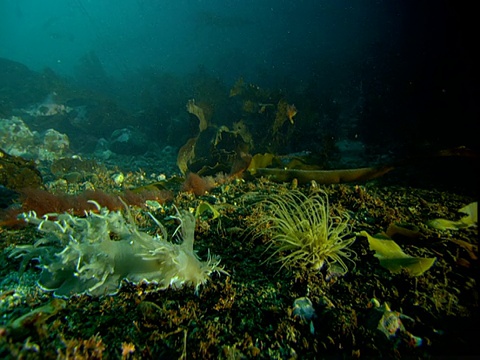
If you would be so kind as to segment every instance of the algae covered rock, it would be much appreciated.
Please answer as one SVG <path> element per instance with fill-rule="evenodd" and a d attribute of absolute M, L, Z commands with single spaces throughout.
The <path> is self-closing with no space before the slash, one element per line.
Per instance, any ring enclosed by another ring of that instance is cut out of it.
<path fill-rule="evenodd" d="M 145 153 L 148 149 L 149 143 L 147 139 L 145 134 L 144 134 L 138 130 L 131 127 L 126 128 L 118 129 L 113 132 L 110 138 L 109 147 L 110 150 L 118 154 L 123 154 L 128 155 L 137 154 L 137 155 Z"/>
<path fill-rule="evenodd" d="M 16 190 L 29 187 L 38 188 L 43 186 L 43 179 L 34 162 L 29 160 L 26 160 L 20 157 L 10 155 L 0 149 L 0 184 L 11 190 Z"/>
<path fill-rule="evenodd" d="M 7 153 L 11 155 L 24 157 L 30 159 L 51 161 L 65 156 L 70 153 L 70 141 L 67 135 L 59 132 L 52 128 L 40 132 L 32 130 L 27 125 L 20 117 L 13 116 L 9 119 L 1 119 L 0 124 L 0 147 Z"/>

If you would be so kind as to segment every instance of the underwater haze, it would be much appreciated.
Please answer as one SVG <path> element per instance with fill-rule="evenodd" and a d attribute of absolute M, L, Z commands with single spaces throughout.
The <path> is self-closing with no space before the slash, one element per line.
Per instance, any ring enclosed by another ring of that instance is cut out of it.
<path fill-rule="evenodd" d="M 375 48 L 384 47 L 385 51 L 401 51 L 403 33 L 409 25 L 402 5 L 379 1 L 220 1 L 216 0 L 198 1 L 194 0 L 164 1 L 143 0 L 103 1 L 69 0 L 61 1 L 1 0 L 1 21 L 0 56 L 21 62 L 34 69 L 40 70 L 46 66 L 61 74 L 72 75 L 80 58 L 90 52 L 95 52 L 109 75 L 121 76 L 146 66 L 176 73 L 185 73 L 202 64 L 222 76 L 229 78 L 267 72 L 271 77 L 284 75 L 305 77 L 311 75 L 321 63 L 333 63 L 344 66 L 350 62 L 373 60 Z"/>
<path fill-rule="evenodd" d="M 92 144 L 118 130 L 131 126 L 141 131 L 147 142 L 178 148 L 194 133 L 184 106 L 190 98 L 205 103 L 209 125 L 230 127 L 241 119 L 252 133 L 266 126 L 280 132 L 291 131 L 285 144 L 274 144 L 273 150 L 284 154 L 305 151 L 316 153 L 355 152 L 357 148 L 380 156 L 391 153 L 401 156 L 414 156 L 420 152 L 456 147 L 477 147 L 477 135 L 468 129 L 476 128 L 479 115 L 473 78 L 474 61 L 472 57 L 469 9 L 448 1 L 314 0 L 294 1 L 258 1 L 180 0 L 176 1 L 128 0 L 119 1 L 55 0 L 0 0 L 0 58 L 19 63 L 40 74 L 58 77 L 56 89 L 46 86 L 29 97 L 36 102 L 24 103 L 18 98 L 3 102 L 0 112 L 4 117 L 31 106 L 56 102 L 74 111 L 57 129 L 69 136 L 75 150 L 82 151 L 83 137 L 78 138 L 79 132 L 92 138 Z M 291 106 L 295 105 L 295 124 L 273 123 L 274 109 L 281 98 Z M 91 91 L 88 106 L 85 100 L 57 90 L 60 77 L 71 87 Z M 95 126 L 83 120 L 94 117 L 91 102 L 99 102 L 100 96 L 107 101 L 111 118 L 105 121 L 105 103 L 97 107 Z M 245 116 L 265 110 L 271 122 Z M 4 63 L 4 82 L 14 74 Z M 236 84 L 246 86 L 240 95 L 233 89 Z M 257 142 L 257 151 L 272 151 Z M 246 95 L 247 88 L 260 90 L 255 94 Z M 28 76 L 17 74 L 17 80 Z"/>
<path fill-rule="evenodd" d="M 447 0 L 0 0 L 0 359 L 479 359 L 480 319 L 478 276 L 480 264 L 478 250 L 479 143 L 478 68 L 478 14 L 463 1 Z"/>

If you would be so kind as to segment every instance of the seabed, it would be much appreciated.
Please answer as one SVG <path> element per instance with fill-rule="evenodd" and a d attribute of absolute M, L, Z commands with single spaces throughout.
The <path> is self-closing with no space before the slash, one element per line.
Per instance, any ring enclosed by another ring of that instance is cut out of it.
<path fill-rule="evenodd" d="M 163 222 L 177 208 L 194 210 L 203 202 L 212 207 L 198 214 L 194 247 L 201 259 L 206 259 L 209 251 L 221 258 L 221 264 L 229 275 L 214 273 L 196 295 L 194 287 L 160 290 L 153 284 L 123 282 L 117 295 L 93 297 L 85 295 L 59 299 L 35 285 L 41 271 L 32 260 L 23 273 L 19 272 L 21 260 L 7 257 L 14 246 L 31 243 L 40 236 L 34 226 L 0 227 L 1 250 L 0 327 L 0 358 L 116 358 L 135 359 L 156 358 L 207 359 L 382 358 L 416 358 L 459 357 L 477 354 L 478 324 L 478 228 L 474 226 L 441 230 L 427 225 L 433 219 L 460 220 L 464 215 L 457 211 L 475 200 L 471 195 L 395 184 L 395 177 L 355 184 L 320 185 L 315 183 L 300 185 L 293 183 L 276 184 L 265 178 L 225 181 L 201 196 L 180 189 L 172 189 L 173 198 L 155 208 L 129 206 L 139 229 L 148 233 L 155 231 L 147 211 Z M 273 193 L 284 193 L 295 190 L 308 194 L 320 188 L 328 194 L 331 207 L 348 214 L 352 234 L 356 239 L 351 248 L 356 254 L 346 273 L 335 272 L 335 267 L 313 270 L 307 266 L 281 267 L 268 247 L 269 241 L 265 236 L 254 236 L 252 228 L 261 214 L 258 199 Z M 404 269 L 394 272 L 382 266 L 362 231 L 372 235 L 385 231 L 407 255 L 417 258 L 435 258 L 434 264 L 420 275 L 414 276 Z M 114 169 L 97 176 L 96 188 L 115 188 Z M 129 173 L 123 185 L 147 183 L 145 173 Z M 81 192 L 85 185 L 70 184 L 70 193 Z M 47 186 L 54 187 L 59 182 L 51 181 Z M 165 185 L 176 183 L 166 178 Z"/>

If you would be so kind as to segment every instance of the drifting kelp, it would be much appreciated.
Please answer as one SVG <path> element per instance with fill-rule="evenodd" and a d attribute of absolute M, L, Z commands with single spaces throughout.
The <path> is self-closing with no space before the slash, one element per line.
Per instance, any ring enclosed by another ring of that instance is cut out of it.
<path fill-rule="evenodd" d="M 438 218 L 427 222 L 427 225 L 438 230 L 457 230 L 463 228 L 474 226 L 477 226 L 478 218 L 478 202 L 473 202 L 469 204 L 458 210 L 458 212 L 467 215 L 456 221 L 446 219 Z"/>
<path fill-rule="evenodd" d="M 96 296 L 117 294 L 122 279 L 136 283 L 143 282 L 157 283 L 162 290 L 170 286 L 179 288 L 186 284 L 194 286 L 196 292 L 213 271 L 224 272 L 219 265 L 219 259 L 209 256 L 206 262 L 201 262 L 193 249 L 195 217 L 189 211 L 178 211 L 175 218 L 181 222 L 174 234 L 183 241 L 178 245 L 167 241 L 167 233 L 164 227 L 151 215 L 161 230 L 162 236 L 152 236 L 138 230 L 131 218 L 128 223 L 120 211 L 112 212 L 105 208 L 98 206 L 99 214 L 90 211 L 85 218 L 73 216 L 67 213 L 46 215 L 43 219 L 37 217 L 34 212 L 23 214 L 25 221 L 37 225 L 39 230 L 46 235 L 31 246 L 24 246 L 15 248 L 9 256 L 23 256 L 25 262 L 33 258 L 38 258 L 43 269 L 38 285 L 46 291 L 54 291 L 54 296 L 65 297 L 81 294 Z M 57 220 L 50 220 L 53 216 Z"/>
<path fill-rule="evenodd" d="M 419 276 L 432 267 L 436 260 L 436 258 L 425 258 L 415 257 L 405 254 L 397 244 L 387 236 L 382 234 L 379 234 L 372 236 L 365 231 L 361 231 L 359 235 L 367 238 L 371 250 L 375 251 L 375 257 L 379 259 L 381 266 L 389 270 L 393 273 L 398 273 L 403 270 L 412 276 Z"/>

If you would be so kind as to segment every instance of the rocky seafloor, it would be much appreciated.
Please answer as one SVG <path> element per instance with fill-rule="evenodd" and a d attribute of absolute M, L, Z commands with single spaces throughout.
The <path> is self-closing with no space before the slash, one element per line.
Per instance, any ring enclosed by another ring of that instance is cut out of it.
<path fill-rule="evenodd" d="M 319 185 L 276 184 L 264 178 L 223 180 L 203 195 L 196 195 L 179 185 L 184 179 L 169 176 L 170 167 L 151 166 L 127 168 L 132 159 L 123 158 L 117 167 L 112 162 L 89 173 L 77 171 L 62 176 L 40 166 L 47 190 L 74 194 L 93 189 L 115 194 L 161 181 L 172 194 L 172 198 L 156 207 L 129 206 L 138 230 L 151 234 L 156 231 L 148 212 L 164 223 L 177 208 L 193 211 L 202 203 L 208 203 L 217 215 L 208 210 L 197 215 L 194 247 L 204 261 L 210 252 L 220 257 L 222 266 L 228 274 L 216 273 L 196 293 L 194 287 L 161 290 L 154 284 L 122 282 L 119 292 L 115 296 L 55 298 L 35 285 L 41 272 L 35 259 L 20 273 L 21 259 L 8 257 L 14 247 L 34 243 L 40 236 L 35 226 L 0 227 L 0 358 L 99 358 L 169 358 L 196 359 L 219 358 L 229 359 L 360 358 L 455 358 L 478 355 L 479 322 L 478 275 L 478 230 L 476 226 L 442 230 L 427 226 L 432 219 L 460 220 L 462 216 L 457 210 L 477 200 L 475 194 L 423 184 L 418 186 L 396 180 L 395 174 L 372 181 L 356 184 Z M 306 266 L 282 267 L 274 256 L 268 237 L 255 235 L 257 220 L 262 214 L 257 201 L 273 193 L 286 193 L 295 189 L 307 195 L 320 189 L 327 192 L 331 207 L 348 216 L 351 234 L 357 238 L 351 247 L 355 255 L 345 274 L 329 269 L 314 270 Z M 358 234 L 363 231 L 373 235 L 387 230 L 393 226 L 410 231 L 394 231 L 391 237 L 405 253 L 413 257 L 436 259 L 433 265 L 419 276 L 412 276 L 406 271 L 392 272 L 383 266 L 370 248 L 367 238 Z"/>

